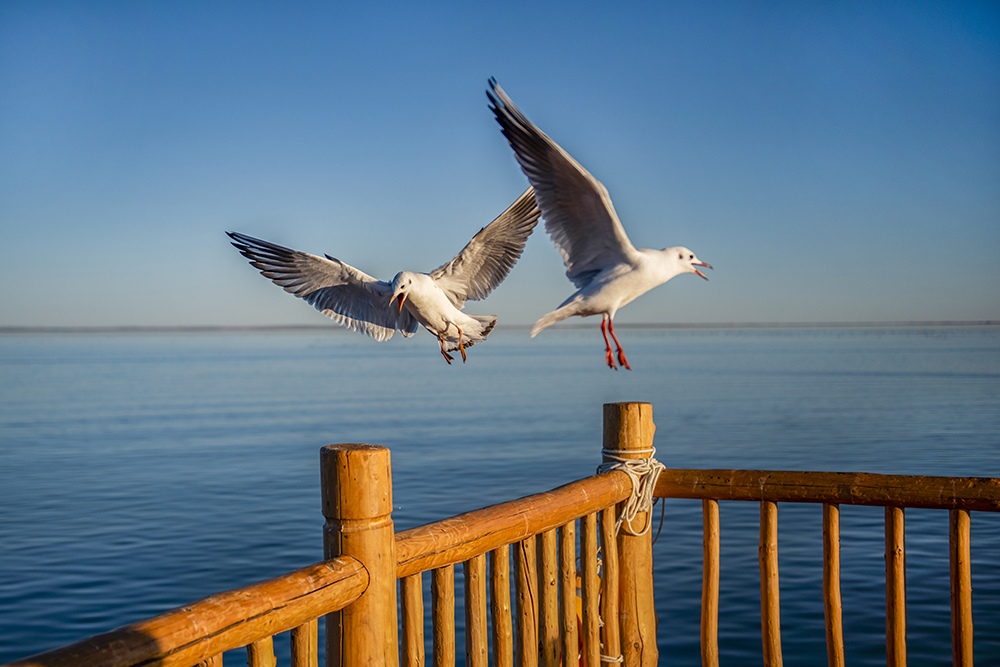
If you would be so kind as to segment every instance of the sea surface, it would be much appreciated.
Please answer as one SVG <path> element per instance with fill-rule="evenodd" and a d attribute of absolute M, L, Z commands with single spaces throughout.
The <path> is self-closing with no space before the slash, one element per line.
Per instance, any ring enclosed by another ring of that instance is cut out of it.
<path fill-rule="evenodd" d="M 604 365 L 602 340 L 597 327 L 548 330 L 532 341 L 525 330 L 499 330 L 469 351 L 469 363 L 447 366 L 427 333 L 381 344 L 340 329 L 271 332 L 0 334 L 0 663 L 87 637 L 227 589 L 255 582 L 322 560 L 318 462 L 321 445 L 364 441 L 392 449 L 395 525 L 401 530 L 479 507 L 553 488 L 593 473 L 600 459 L 602 403 L 630 400 L 651 402 L 657 427 L 657 458 L 668 467 L 849 471 L 904 474 L 1000 477 L 1000 327 L 965 326 L 729 328 L 618 328 L 634 370 L 613 372 Z M 663 525 L 653 550 L 661 664 L 697 666 L 701 575 L 701 502 L 674 500 L 663 503 Z M 783 653 L 787 665 L 826 665 L 822 601 L 821 506 L 781 504 L 778 527 Z M 951 664 L 947 511 L 906 510 L 908 658 L 910 666 Z M 842 507 L 843 616 L 848 665 L 885 665 L 884 514 L 879 507 Z M 757 503 L 721 503 L 720 655 L 723 666 L 761 664 Z M 1000 513 L 974 512 L 971 524 L 976 664 L 1000 664 Z M 246 659 L 237 652 L 227 656 L 227 666 Z M 275 647 L 287 654 L 286 638 Z"/>

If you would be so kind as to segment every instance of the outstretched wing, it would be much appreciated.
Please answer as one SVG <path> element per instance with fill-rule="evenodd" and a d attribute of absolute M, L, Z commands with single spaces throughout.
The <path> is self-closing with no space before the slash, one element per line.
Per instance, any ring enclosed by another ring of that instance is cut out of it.
<path fill-rule="evenodd" d="M 564 150 L 531 122 L 513 103 L 494 78 L 490 78 L 487 94 L 493 111 L 523 171 L 533 187 L 546 229 L 566 264 L 568 277 L 578 288 L 584 286 L 598 273 L 607 266 L 632 260 L 638 252 L 628 238 L 615 211 L 606 188 Z"/>
<path fill-rule="evenodd" d="M 537 224 L 540 214 L 532 188 L 529 188 L 506 210 L 491 223 L 479 231 L 456 257 L 430 274 L 440 289 L 445 293 L 456 308 L 462 308 L 466 299 L 479 300 L 484 298 L 503 281 L 522 254 L 526 241 Z"/>
<path fill-rule="evenodd" d="M 227 232 L 234 246 L 263 275 L 290 293 L 304 300 L 341 325 L 381 341 L 389 340 L 397 327 L 406 336 L 413 336 L 418 324 L 405 308 L 401 313 L 389 304 L 392 293 L 390 284 L 378 280 L 349 265 L 329 256 L 325 258 L 294 250 L 236 232 Z"/>

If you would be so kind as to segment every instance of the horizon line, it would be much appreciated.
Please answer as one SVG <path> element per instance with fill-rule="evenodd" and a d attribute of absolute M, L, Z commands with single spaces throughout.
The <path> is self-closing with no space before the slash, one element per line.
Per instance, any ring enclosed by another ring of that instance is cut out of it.
<path fill-rule="evenodd" d="M 98 325 L 89 326 L 69 325 L 45 326 L 0 326 L 0 334 L 61 333 L 65 334 L 80 333 L 182 333 L 237 332 L 325 331 L 350 333 L 350 330 L 333 324 L 316 324 L 236 325 Z M 917 320 L 913 321 L 859 321 L 837 322 L 826 321 L 804 322 L 655 323 L 620 323 L 616 328 L 633 329 L 757 328 L 808 328 L 921 327 L 999 326 L 1000 320 Z M 579 330 L 592 328 L 591 324 L 569 324 L 552 326 L 551 330 Z M 509 324 L 496 326 L 496 330 L 530 330 L 532 324 Z"/>

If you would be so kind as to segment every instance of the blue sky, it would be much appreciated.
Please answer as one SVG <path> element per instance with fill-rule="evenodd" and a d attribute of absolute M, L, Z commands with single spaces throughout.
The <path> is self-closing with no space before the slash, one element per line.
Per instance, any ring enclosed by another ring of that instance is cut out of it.
<path fill-rule="evenodd" d="M 687 246 L 716 268 L 709 283 L 683 275 L 621 310 L 617 322 L 764 322 L 1000 319 L 1000 4 L 983 2 L 721 3 L 401 3 L 4 2 L 0 8 L 0 325 L 234 325 L 322 323 L 326 318 L 260 277 L 230 245 L 223 231 L 236 230 L 317 254 L 328 253 L 384 280 L 403 269 L 429 271 L 446 261 L 523 191 L 527 184 L 486 105 L 486 80 L 494 75 L 525 113 L 607 185 L 631 240 L 639 247 Z M 469 312 L 498 314 L 503 324 L 530 324 L 573 292 L 554 248 L 540 228 L 507 281 Z"/>

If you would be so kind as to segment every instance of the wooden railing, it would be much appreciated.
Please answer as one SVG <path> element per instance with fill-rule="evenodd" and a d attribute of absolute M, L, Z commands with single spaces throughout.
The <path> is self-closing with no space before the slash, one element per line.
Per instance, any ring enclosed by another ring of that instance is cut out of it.
<path fill-rule="evenodd" d="M 325 554 L 328 560 L 268 581 L 225 593 L 75 644 L 11 663 L 5 667 L 112 667 L 220 665 L 222 652 L 246 646 L 250 667 L 274 666 L 273 635 L 290 630 L 292 667 L 318 665 L 317 619 L 326 614 L 326 665 L 424 665 L 423 573 L 430 572 L 433 665 L 455 665 L 455 565 L 462 564 L 467 666 L 598 666 L 610 658 L 630 666 L 657 664 L 650 536 L 615 534 L 616 507 L 631 495 L 631 482 L 624 472 L 611 472 L 576 481 L 554 490 L 467 513 L 399 533 L 393 530 L 391 474 L 388 449 L 369 445 L 335 445 L 321 451 Z M 765 665 L 782 665 L 778 608 L 777 502 L 823 503 L 824 587 L 829 665 L 844 665 L 839 576 L 839 504 L 885 505 L 886 509 L 887 664 L 905 665 L 905 585 L 903 523 L 905 507 L 941 508 L 951 511 L 952 627 L 955 665 L 972 665 L 971 593 L 969 559 L 969 511 L 1000 511 L 1000 480 L 831 473 L 667 469 L 659 478 L 655 497 L 702 499 L 704 528 L 704 562 L 701 638 L 703 665 L 718 665 L 719 501 L 755 501 L 761 503 L 760 550 L 763 652 Z M 625 457 L 641 458 L 652 444 L 654 428 L 649 403 L 606 404 L 604 448 L 634 452 Z M 401 616 L 397 620 L 397 581 Z"/>
<path fill-rule="evenodd" d="M 777 502 L 822 503 L 824 558 L 823 584 L 828 660 L 830 667 L 845 665 L 840 595 L 840 504 L 885 506 L 886 582 L 886 628 L 887 666 L 892 667 L 906 665 L 905 561 L 904 508 L 944 509 L 950 512 L 950 562 L 953 665 L 973 665 L 972 637 L 970 546 L 970 511 L 1000 511 L 1000 479 L 883 475 L 858 473 L 790 472 L 735 470 L 675 470 L 664 471 L 656 487 L 655 497 L 703 499 L 704 559 L 702 621 L 702 658 L 704 667 L 718 666 L 717 630 L 719 559 L 719 526 L 718 501 L 758 501 L 761 505 L 759 556 L 760 560 L 764 665 L 781 666 L 777 539 Z"/>

